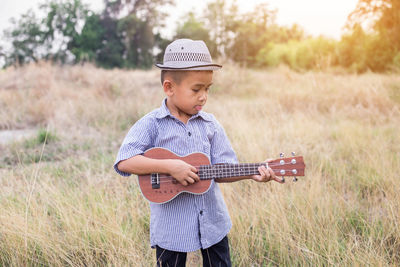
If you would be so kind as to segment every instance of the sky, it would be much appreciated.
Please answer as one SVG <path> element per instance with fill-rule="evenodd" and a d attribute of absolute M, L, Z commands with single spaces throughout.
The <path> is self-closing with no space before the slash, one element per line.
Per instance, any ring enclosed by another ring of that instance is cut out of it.
<path fill-rule="evenodd" d="M 303 27 L 306 33 L 316 36 L 322 35 L 336 39 L 340 39 L 348 14 L 355 9 L 358 0 L 262 0 L 237 0 L 240 10 L 244 12 L 252 10 L 258 3 L 268 3 L 271 8 L 278 10 L 277 17 L 277 24 L 282 25 L 291 26 L 294 22 Z M 0 0 L 1 4 L 0 9 L 0 33 L 10 26 L 9 20 L 12 16 L 18 18 L 21 14 L 26 12 L 29 8 L 36 9 L 38 4 L 44 2 L 44 0 Z M 168 37 L 174 32 L 177 23 L 181 17 L 189 11 L 201 14 L 202 11 L 211 0 L 201 1 L 179 0 L 175 0 L 176 7 L 166 9 L 170 15 L 166 22 L 167 28 L 164 34 Z M 103 8 L 103 0 L 83 0 L 83 2 L 89 4 L 92 10 L 99 11 Z"/>

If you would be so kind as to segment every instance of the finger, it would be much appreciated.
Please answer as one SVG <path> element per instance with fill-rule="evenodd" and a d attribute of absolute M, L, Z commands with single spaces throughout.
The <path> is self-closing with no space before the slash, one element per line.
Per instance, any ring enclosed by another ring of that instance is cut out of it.
<path fill-rule="evenodd" d="M 260 168 L 259 166 L 259 170 L 258 168 L 260 174 L 259 181 L 263 181 L 265 182 L 270 180 L 270 176 L 271 176 L 267 169 L 263 166 L 261 166 Z"/>
<path fill-rule="evenodd" d="M 197 171 L 198 171 L 196 167 L 192 166 L 191 165 L 190 169 L 192 172 L 197 173 Z"/>
<path fill-rule="evenodd" d="M 199 182 L 200 181 L 200 177 L 195 173 L 191 173 L 190 177 L 196 181 L 194 182 Z"/>
<path fill-rule="evenodd" d="M 282 184 L 286 182 L 285 181 L 284 179 L 281 179 L 277 177 L 274 177 L 271 179 L 277 182 Z"/>
<path fill-rule="evenodd" d="M 187 186 L 188 184 L 186 180 L 181 180 L 183 181 L 179 181 L 183 186 Z"/>
<path fill-rule="evenodd" d="M 273 173 L 274 172 L 270 169 L 272 168 L 267 168 L 264 166 L 262 166 L 263 172 L 264 170 L 265 175 L 269 180 L 271 177 L 272 176 L 270 171 L 268 170 L 271 170 L 272 171 L 272 175 Z"/>
<path fill-rule="evenodd" d="M 200 180 L 199 176 L 195 173 L 193 172 L 189 172 L 188 174 L 188 178 L 190 178 L 194 180 L 194 182 L 196 182 L 200 181 Z"/>
<path fill-rule="evenodd" d="M 252 179 L 257 181 L 258 182 L 263 182 L 262 176 L 258 175 L 254 175 L 253 177 L 252 175 Z"/>
<path fill-rule="evenodd" d="M 277 177 L 271 168 L 268 168 L 268 172 L 269 171 L 271 176 L 271 180 L 273 180 L 277 182 L 282 184 L 286 182 L 284 180 Z"/>
<path fill-rule="evenodd" d="M 269 163 L 273 161 L 273 159 L 269 158 L 264 161 Z"/>
<path fill-rule="evenodd" d="M 271 178 L 273 178 L 275 176 L 276 178 L 276 176 L 273 170 L 269 167 L 268 166 L 267 171 L 268 173 Z"/>
<path fill-rule="evenodd" d="M 195 180 L 193 178 L 189 177 L 188 178 L 187 176 L 186 181 L 191 184 L 195 183 Z"/>

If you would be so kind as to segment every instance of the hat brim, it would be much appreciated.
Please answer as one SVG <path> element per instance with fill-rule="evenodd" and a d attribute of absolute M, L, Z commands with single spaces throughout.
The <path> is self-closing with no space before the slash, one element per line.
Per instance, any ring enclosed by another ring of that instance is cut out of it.
<path fill-rule="evenodd" d="M 180 70 L 184 71 L 182 70 L 217 70 L 223 67 L 221 66 L 223 65 L 213 64 L 202 65 L 192 66 L 182 67 L 180 68 L 168 66 L 161 64 L 155 64 L 155 66 L 163 70 L 176 70 L 176 71 Z"/>

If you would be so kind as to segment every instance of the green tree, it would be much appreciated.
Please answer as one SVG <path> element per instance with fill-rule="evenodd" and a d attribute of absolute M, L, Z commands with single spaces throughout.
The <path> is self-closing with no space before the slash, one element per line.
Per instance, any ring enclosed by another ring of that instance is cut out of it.
<path fill-rule="evenodd" d="M 275 19 L 276 11 L 269 9 L 265 3 L 256 7 L 254 11 L 241 15 L 239 20 L 231 24 L 231 28 L 234 33 L 233 41 L 227 52 L 228 56 L 236 61 L 244 63 L 247 65 L 255 65 L 258 52 L 267 44 L 273 40 L 269 33 L 269 29 L 275 26 Z"/>
<path fill-rule="evenodd" d="M 125 49 L 124 57 L 126 62 L 124 67 L 131 67 L 136 68 L 138 67 L 147 68 L 151 66 L 153 62 L 153 55 L 152 51 L 155 43 L 154 36 L 152 31 L 152 27 L 147 21 L 140 19 L 133 14 L 131 14 L 119 20 L 117 28 L 118 32 L 122 34 L 124 43 Z"/>
<path fill-rule="evenodd" d="M 100 20 L 100 24 L 103 31 L 101 38 L 101 46 L 97 54 L 96 63 L 100 66 L 106 68 L 113 68 L 117 67 L 120 68 L 124 66 L 124 60 L 123 56 L 125 49 L 122 39 L 120 35 L 117 30 L 118 20 L 112 18 L 106 14 L 103 14 Z"/>
<path fill-rule="evenodd" d="M 172 41 L 170 39 L 162 37 L 163 36 L 159 33 L 156 33 L 154 37 L 155 39 L 155 61 L 158 62 L 162 62 L 163 60 L 164 52 L 166 48 Z"/>
<path fill-rule="evenodd" d="M 355 10 L 349 15 L 347 25 L 349 29 L 355 29 L 362 26 L 356 26 L 359 25 L 364 25 L 369 21 L 371 25 L 370 30 L 373 30 L 373 33 L 369 35 L 364 45 L 365 50 L 365 64 L 367 68 L 377 71 L 382 71 L 388 68 L 393 61 L 396 55 L 400 53 L 400 0 L 359 0 Z"/>
<path fill-rule="evenodd" d="M 81 33 L 73 38 L 70 43 L 71 51 L 75 57 L 75 62 L 79 62 L 86 61 L 95 62 L 98 60 L 97 56 L 99 52 L 103 46 L 104 33 L 105 31 L 100 22 L 100 15 L 89 12 L 91 14 L 87 17 Z"/>
<path fill-rule="evenodd" d="M 222 55 L 241 63 L 250 66 L 258 66 L 261 61 L 257 58 L 261 50 L 270 48 L 269 43 L 278 43 L 287 42 L 290 40 L 302 40 L 305 35 L 303 30 L 296 24 L 290 27 L 282 27 L 276 24 L 276 10 L 269 8 L 268 4 L 261 4 L 256 6 L 254 10 L 243 14 L 239 13 L 236 0 L 229 6 L 227 0 L 218 0 L 209 3 L 204 13 L 205 28 L 209 31 L 210 41 L 217 46 L 218 54 Z M 185 26 L 195 27 L 189 23 Z"/>
<path fill-rule="evenodd" d="M 205 27 L 204 23 L 199 20 L 201 19 L 196 18 L 193 12 L 189 12 L 186 16 L 186 21 L 178 25 L 175 35 L 173 39 L 183 38 L 187 38 L 195 40 L 202 40 L 206 43 L 209 50 L 212 56 L 215 57 L 218 55 L 217 46 L 213 40 L 211 40 L 209 30 Z"/>
<path fill-rule="evenodd" d="M 80 35 L 81 31 L 89 13 L 88 7 L 79 0 L 53 0 L 41 5 L 41 9 L 48 15 L 44 20 L 44 24 L 46 25 L 46 32 L 45 37 L 51 45 L 51 49 L 46 58 L 65 63 L 68 59 L 68 53 L 76 48 L 75 45 Z"/>
<path fill-rule="evenodd" d="M 12 19 L 12 28 L 4 33 L 5 37 L 11 44 L 11 48 L 6 57 L 6 65 L 15 64 L 21 64 L 32 61 L 36 62 L 40 59 L 50 59 L 55 61 L 66 62 L 69 58 L 71 50 L 74 48 L 74 44 L 81 31 L 80 25 L 84 24 L 88 11 L 87 7 L 79 0 L 66 0 L 68 1 L 53 0 L 40 5 L 40 9 L 47 15 L 43 18 L 38 18 L 35 13 L 31 10 L 21 16 L 19 20 Z"/>
<path fill-rule="evenodd" d="M 364 45 L 368 36 L 359 24 L 356 24 L 350 34 L 346 34 L 342 36 L 338 48 L 339 51 L 338 56 L 338 64 L 346 68 L 349 68 L 354 71 L 358 72 L 362 72 L 367 69 L 365 47 Z"/>
<path fill-rule="evenodd" d="M 234 34 L 233 32 L 236 24 L 238 23 L 237 19 L 238 13 L 238 6 L 235 0 L 229 7 L 227 0 L 218 0 L 209 3 L 204 11 L 204 15 L 205 27 L 209 30 L 210 40 L 217 46 L 217 52 L 215 55 L 227 56 L 227 51 L 231 45 L 233 39 L 232 38 Z"/>
<path fill-rule="evenodd" d="M 119 67 L 150 67 L 154 60 L 154 49 L 166 42 L 158 32 L 163 25 L 163 20 L 167 15 L 161 11 L 164 5 L 173 3 L 173 0 L 133 0 L 129 1 L 117 0 L 105 0 L 105 10 L 100 14 L 94 14 L 79 0 L 50 0 L 40 5 L 41 11 L 46 14 L 43 18 L 39 18 L 31 11 L 23 15 L 18 21 L 14 20 L 13 27 L 5 33 L 5 37 L 12 45 L 11 49 L 5 53 L 5 60 L 7 65 L 47 59 L 64 63 L 86 61 L 94 61 L 100 66 L 108 68 Z"/>
<path fill-rule="evenodd" d="M 23 64 L 29 62 L 36 62 L 45 55 L 43 51 L 48 51 L 50 44 L 46 40 L 46 29 L 45 31 L 35 13 L 30 9 L 17 20 L 15 18 L 11 18 L 12 28 L 4 31 L 4 38 L 11 43 L 11 50 L 4 52 L 5 66 L 16 64 Z"/>
<path fill-rule="evenodd" d="M 372 28 L 376 31 L 383 37 L 387 39 L 392 47 L 393 48 L 399 50 L 400 48 L 400 1 L 396 0 L 359 0 L 355 10 L 349 15 L 348 22 L 348 26 L 352 27 L 356 24 L 363 24 L 365 20 L 372 22 Z"/>
<path fill-rule="evenodd" d="M 129 1 L 115 0 L 116 1 L 105 0 L 105 9 L 103 13 L 103 19 L 108 21 L 107 27 L 115 23 L 116 38 L 119 38 L 123 47 L 122 56 L 123 62 L 122 66 L 129 67 L 139 67 L 144 68 L 149 67 L 153 64 L 155 56 L 153 50 L 163 43 L 161 36 L 157 31 L 163 25 L 164 19 L 168 16 L 161 9 L 166 5 L 173 4 L 174 0 L 133 0 Z M 109 43 L 114 43 L 118 41 L 108 39 Z M 122 15 L 126 13 L 128 15 Z"/>

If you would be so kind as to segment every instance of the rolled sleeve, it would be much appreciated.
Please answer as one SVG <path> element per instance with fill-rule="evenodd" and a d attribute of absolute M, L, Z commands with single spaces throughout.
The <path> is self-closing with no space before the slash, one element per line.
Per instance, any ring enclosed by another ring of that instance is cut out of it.
<path fill-rule="evenodd" d="M 220 123 L 216 120 L 214 120 L 215 127 L 215 131 L 213 137 L 210 141 L 211 141 L 211 164 L 226 163 L 237 163 L 238 161 L 235 153 L 226 134 L 224 129 Z"/>
<path fill-rule="evenodd" d="M 149 116 L 145 116 L 135 123 L 131 128 L 125 138 L 118 152 L 116 160 L 114 164 L 114 168 L 117 173 L 123 176 L 129 176 L 132 174 L 125 172 L 118 170 L 118 163 L 122 161 L 138 155 L 142 154 L 147 150 L 153 147 L 155 134 L 154 129 L 154 124 L 152 118 Z"/>

